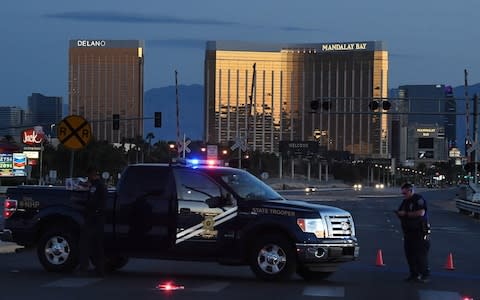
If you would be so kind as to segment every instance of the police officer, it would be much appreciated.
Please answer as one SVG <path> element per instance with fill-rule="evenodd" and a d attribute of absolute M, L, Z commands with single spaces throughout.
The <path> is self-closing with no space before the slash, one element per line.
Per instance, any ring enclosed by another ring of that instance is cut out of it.
<path fill-rule="evenodd" d="M 88 181 L 88 196 L 84 211 L 85 221 L 84 225 L 81 231 L 80 240 L 80 272 L 85 274 L 88 270 L 90 257 L 95 267 L 95 272 L 97 276 L 104 276 L 105 272 L 105 259 L 103 241 L 105 217 L 104 213 L 106 204 L 107 194 L 107 189 L 97 172 L 96 168 L 91 167 L 87 169 Z"/>
<path fill-rule="evenodd" d="M 404 236 L 404 248 L 407 261 L 409 266 L 410 274 L 405 281 L 413 281 L 425 283 L 429 281 L 428 252 L 430 247 L 429 235 L 430 231 L 430 226 L 428 220 L 428 213 L 427 204 L 424 198 L 419 194 L 415 193 L 412 184 L 404 183 L 401 188 L 404 199 L 400 206 L 396 212 L 401 221 L 401 224 Z"/>

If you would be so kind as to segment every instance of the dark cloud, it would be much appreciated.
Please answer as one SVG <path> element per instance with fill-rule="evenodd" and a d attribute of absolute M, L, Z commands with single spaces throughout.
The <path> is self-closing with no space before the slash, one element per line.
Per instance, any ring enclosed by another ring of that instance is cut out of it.
<path fill-rule="evenodd" d="M 318 31 L 321 29 L 315 28 L 298 27 L 294 26 L 283 26 L 285 27 L 281 27 L 278 29 L 285 31 L 299 32 L 300 31 L 309 32 L 314 31 Z"/>
<path fill-rule="evenodd" d="M 188 39 L 163 39 L 159 40 L 147 40 L 146 42 L 146 46 L 151 47 L 161 47 L 182 48 L 204 49 L 205 49 L 206 45 L 206 40 Z"/>
<path fill-rule="evenodd" d="M 389 56 L 390 58 L 405 59 L 414 59 L 423 58 L 423 56 L 419 54 L 415 54 L 403 53 L 403 54 L 401 53 L 389 52 Z"/>
<path fill-rule="evenodd" d="M 152 15 L 117 12 L 110 12 L 106 11 L 102 12 L 73 11 L 71 12 L 62 12 L 43 15 L 48 18 L 68 20 L 84 22 L 105 22 L 128 23 L 148 23 L 171 24 L 200 25 L 220 25 L 224 26 L 239 25 L 239 23 L 212 19 L 206 19 L 184 18 L 160 15 Z"/>

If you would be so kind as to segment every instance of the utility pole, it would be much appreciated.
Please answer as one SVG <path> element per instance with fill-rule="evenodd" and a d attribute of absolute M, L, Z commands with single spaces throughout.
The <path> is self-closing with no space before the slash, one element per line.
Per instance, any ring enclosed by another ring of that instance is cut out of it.
<path fill-rule="evenodd" d="M 468 83 L 467 76 L 468 78 L 468 73 L 466 69 L 464 69 L 464 90 L 466 109 L 466 130 L 465 147 L 465 151 L 467 159 L 467 162 L 471 162 L 471 153 L 469 152 L 468 151 L 471 146 L 470 127 L 469 117 L 470 113 L 470 105 L 468 95 Z"/>
<path fill-rule="evenodd" d="M 474 144 L 473 149 L 476 149 L 478 146 L 478 100 L 478 96 L 476 93 L 473 98 L 474 102 Z M 474 166 L 474 174 L 475 186 L 477 185 L 478 181 L 477 174 L 478 170 L 477 163 L 477 151 L 475 150 L 471 153 Z"/>
<path fill-rule="evenodd" d="M 178 83 L 178 73 L 176 69 L 175 72 L 175 81 L 176 101 L 176 138 L 177 154 L 177 158 L 180 154 L 178 151 L 180 144 L 180 135 L 179 116 L 179 102 Z"/>
<path fill-rule="evenodd" d="M 248 150 L 249 128 L 250 128 L 249 123 L 249 117 L 250 117 L 252 113 L 253 97 L 257 97 L 254 94 L 256 85 L 256 63 L 254 63 L 253 66 L 253 70 L 251 87 L 251 91 L 249 97 L 248 113 L 247 114 L 245 120 L 246 118 L 246 130 L 245 143 Z M 255 137 L 253 137 L 253 143 L 255 143 Z M 256 107 L 254 112 L 255 114 L 256 112 Z M 241 154 L 240 156 L 240 161 L 241 159 Z"/>

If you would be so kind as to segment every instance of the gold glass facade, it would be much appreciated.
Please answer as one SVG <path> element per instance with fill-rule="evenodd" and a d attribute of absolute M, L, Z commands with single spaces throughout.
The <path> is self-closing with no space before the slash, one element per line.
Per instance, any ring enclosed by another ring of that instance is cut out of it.
<path fill-rule="evenodd" d="M 143 42 L 130 40 L 71 40 L 69 54 L 69 113 L 82 116 L 91 123 L 93 135 L 97 140 L 104 140 L 114 143 L 120 143 L 124 139 L 128 139 L 143 135 Z M 112 114 L 120 114 L 119 130 L 113 130 Z"/>
<path fill-rule="evenodd" d="M 321 132 L 320 142 L 330 150 L 349 151 L 360 157 L 388 157 L 388 140 L 387 115 L 381 112 L 373 114 L 369 109 L 368 103 L 375 99 L 387 98 L 388 91 L 388 52 L 384 50 L 382 42 L 282 45 L 249 44 L 230 42 L 208 42 L 205 63 L 205 96 L 206 128 L 205 137 L 207 142 L 226 144 L 233 141 L 238 137 L 246 137 L 250 149 L 266 152 L 277 152 L 280 140 L 315 140 L 314 132 Z M 321 104 L 316 113 L 312 113 L 310 102 L 317 99 L 321 102 L 329 101 L 332 107 L 328 110 L 323 110 Z M 252 88 L 254 63 L 256 68 L 255 81 Z"/>

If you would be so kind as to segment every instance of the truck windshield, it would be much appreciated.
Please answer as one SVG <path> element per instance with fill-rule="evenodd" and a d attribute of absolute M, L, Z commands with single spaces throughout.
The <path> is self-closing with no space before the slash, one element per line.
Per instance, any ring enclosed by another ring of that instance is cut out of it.
<path fill-rule="evenodd" d="M 232 188 L 237 195 L 244 200 L 286 200 L 270 187 L 260 180 L 254 176 L 247 172 L 243 171 L 233 173 L 221 175 L 221 179 L 228 185 Z"/>

